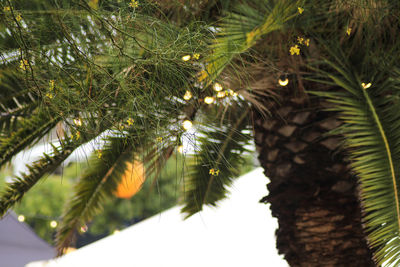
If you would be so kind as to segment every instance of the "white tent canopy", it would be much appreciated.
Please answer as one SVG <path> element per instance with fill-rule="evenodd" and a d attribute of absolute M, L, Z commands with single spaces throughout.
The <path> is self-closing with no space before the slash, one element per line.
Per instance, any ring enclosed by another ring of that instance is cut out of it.
<path fill-rule="evenodd" d="M 201 267 L 270 266 L 278 267 L 289 265 L 276 253 L 274 232 L 277 227 L 277 221 L 271 217 L 269 209 L 266 205 L 259 203 L 259 199 L 267 194 L 266 184 L 268 179 L 261 173 L 263 169 L 259 168 L 241 177 L 233 184 L 230 197 L 219 203 L 218 208 L 208 208 L 184 221 L 179 207 L 175 207 L 132 226 L 118 233 L 81 248 L 62 257 L 54 260 L 30 263 L 26 267 L 110 267 L 170 267 Z"/>

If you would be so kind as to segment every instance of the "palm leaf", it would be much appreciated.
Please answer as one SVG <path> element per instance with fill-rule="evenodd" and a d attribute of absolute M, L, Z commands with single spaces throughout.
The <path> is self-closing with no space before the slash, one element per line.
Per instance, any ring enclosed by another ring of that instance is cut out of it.
<path fill-rule="evenodd" d="M 283 28 L 286 22 L 293 18 L 297 15 L 297 8 L 300 1 L 290 2 L 292 1 L 277 1 L 257 0 L 255 1 L 249 1 L 236 6 L 233 12 L 227 14 L 226 18 L 222 21 L 221 26 L 217 31 L 217 36 L 214 42 L 210 47 L 211 51 L 206 59 L 206 68 L 202 72 L 199 78 L 200 81 L 207 80 L 210 82 L 217 78 L 220 73 L 228 66 L 237 55 L 247 51 L 256 44 L 261 37 L 272 32 Z"/>
<path fill-rule="evenodd" d="M 33 165 L 28 166 L 29 173 L 23 173 L 12 182 L 7 185 L 5 191 L 1 196 L 0 201 L 0 217 L 4 215 L 8 209 L 12 207 L 16 203 L 21 200 L 25 193 L 29 190 L 46 174 L 52 173 L 73 151 L 79 144 L 74 143 L 71 139 L 66 139 L 61 142 L 59 147 L 54 146 L 56 145 L 51 144 L 53 150 L 51 154 L 44 154 L 42 158 L 32 164 Z"/>
<path fill-rule="evenodd" d="M 83 225 L 93 218 L 93 217 L 101 208 L 105 200 L 111 196 L 115 190 L 121 178 L 125 171 L 127 162 L 133 160 L 133 149 L 132 145 L 128 143 L 124 137 L 109 137 L 105 148 L 103 149 L 101 159 L 97 155 L 93 155 L 89 163 L 89 168 L 79 180 L 75 187 L 75 194 L 67 205 L 62 217 L 63 219 L 57 231 L 56 241 L 59 254 L 63 253 L 65 248 L 69 245 L 73 238 L 76 231 Z"/>
<path fill-rule="evenodd" d="M 9 134 L 17 129 L 19 122 L 33 113 L 38 104 L 37 98 L 32 95 L 26 87 L 26 86 L 23 82 L 23 77 L 17 73 L 12 70 L 8 69 L 4 69 L 0 71 L 0 108 L 1 112 L 0 117 L 0 128 L 1 132 Z"/>
<path fill-rule="evenodd" d="M 374 77 L 371 88 L 365 88 L 361 85 L 360 74 L 354 73 L 349 65 L 326 61 L 328 66 L 332 67 L 332 72 L 338 71 L 338 75 L 326 75 L 325 71 L 320 72 L 323 77 L 334 82 L 338 86 L 345 90 L 340 92 L 312 92 L 325 98 L 336 105 L 331 109 L 337 111 L 344 124 L 334 132 L 343 134 L 346 148 L 349 153 L 352 168 L 359 177 L 360 181 L 360 193 L 364 215 L 364 219 L 370 245 L 374 248 L 377 262 L 386 266 L 398 266 L 400 262 L 400 204 L 399 197 L 400 137 L 400 108 L 398 101 L 400 91 L 397 83 L 392 81 L 398 81 L 398 77 L 384 77 L 384 71 Z M 343 57 L 341 62 L 347 62 Z"/>
<path fill-rule="evenodd" d="M 226 197 L 227 191 L 227 187 L 231 184 L 233 179 L 239 174 L 241 164 L 243 163 L 243 154 L 246 150 L 245 146 L 253 139 L 248 128 L 249 108 L 243 107 L 231 108 L 229 115 L 224 116 L 222 123 L 212 114 L 207 121 L 206 128 L 199 132 L 203 135 L 198 140 L 201 144 L 192 161 L 188 166 L 189 171 L 185 180 L 184 188 L 185 192 L 184 205 L 182 212 L 186 213 L 186 218 L 202 210 L 203 205 L 209 205 L 216 206 L 216 202 Z"/>
<path fill-rule="evenodd" d="M 45 110 L 41 110 L 32 115 L 28 118 L 22 120 L 19 124 L 17 129 L 14 133 L 9 136 L 0 136 L 0 167 L 9 160 L 15 155 L 22 150 L 47 134 L 57 123 L 61 118 L 58 116 L 52 116 L 49 112 Z"/>

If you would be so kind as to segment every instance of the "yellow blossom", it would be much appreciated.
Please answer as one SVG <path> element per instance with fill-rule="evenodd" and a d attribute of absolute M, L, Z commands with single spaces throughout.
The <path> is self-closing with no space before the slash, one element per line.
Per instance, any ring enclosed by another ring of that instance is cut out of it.
<path fill-rule="evenodd" d="M 18 22 L 22 20 L 22 16 L 19 14 L 18 14 L 15 19 L 16 19 Z"/>
<path fill-rule="evenodd" d="M 102 158 L 102 150 L 98 149 L 100 150 L 97 150 L 97 156 L 99 159 Z"/>
<path fill-rule="evenodd" d="M 20 69 L 25 70 L 26 70 L 26 68 L 28 65 L 28 61 L 25 59 L 21 60 L 20 61 Z"/>
<path fill-rule="evenodd" d="M 300 55 L 300 47 L 299 49 L 298 45 L 295 45 L 290 48 L 290 54 L 292 55 L 296 55 L 294 54 L 299 55 Z"/>
<path fill-rule="evenodd" d="M 5 6 L 3 10 L 6 12 L 7 12 L 11 11 L 11 7 L 9 6 Z"/>
<path fill-rule="evenodd" d="M 82 120 L 79 118 L 74 118 L 73 121 L 75 125 L 79 127 L 82 126 Z"/>
<path fill-rule="evenodd" d="M 348 29 L 347 27 L 346 34 L 350 36 L 351 32 L 352 32 L 352 28 L 349 27 Z"/>
<path fill-rule="evenodd" d="M 200 54 L 196 53 L 194 55 L 193 53 L 193 58 L 197 60 L 198 59 L 200 58 Z"/>
<path fill-rule="evenodd" d="M 134 121 L 132 118 L 129 118 L 127 121 L 127 122 L 129 126 L 133 125 Z"/>
<path fill-rule="evenodd" d="M 76 133 L 75 139 L 76 137 L 76 140 L 80 139 L 81 134 L 80 133 L 78 130 Z"/>
<path fill-rule="evenodd" d="M 310 40 L 311 39 L 306 39 L 304 42 L 305 45 L 308 46 L 309 46 Z"/>
<path fill-rule="evenodd" d="M 299 44 L 303 44 L 304 40 L 304 38 L 302 37 L 297 37 L 297 40 Z"/>
<path fill-rule="evenodd" d="M 300 15 L 301 14 L 304 12 L 304 9 L 301 7 L 298 7 L 298 11 Z"/>
<path fill-rule="evenodd" d="M 136 0 L 131 0 L 131 3 L 130 1 L 129 6 L 133 8 L 137 8 L 139 6 L 139 2 Z"/>
<path fill-rule="evenodd" d="M 157 142 L 161 143 L 163 140 L 163 138 L 161 137 L 157 137 L 156 140 Z"/>
<path fill-rule="evenodd" d="M 50 80 L 49 83 L 49 90 L 52 91 L 54 89 L 55 85 L 55 80 Z"/>
<path fill-rule="evenodd" d="M 50 99 L 54 98 L 53 97 L 53 94 L 51 93 L 46 93 L 46 95 L 44 95 Z"/>
<path fill-rule="evenodd" d="M 219 175 L 219 171 L 220 170 L 216 169 L 213 168 L 209 170 L 209 174 L 213 175 L 214 176 L 218 176 Z"/>
<path fill-rule="evenodd" d="M 198 81 L 200 81 L 200 82 L 204 80 L 208 77 L 208 72 L 204 70 L 202 70 L 199 74 Z"/>

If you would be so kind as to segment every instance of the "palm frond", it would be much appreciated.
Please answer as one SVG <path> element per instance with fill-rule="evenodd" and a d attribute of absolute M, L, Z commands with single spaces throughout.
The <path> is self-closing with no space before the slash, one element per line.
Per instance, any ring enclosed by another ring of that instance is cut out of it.
<path fill-rule="evenodd" d="M 56 241 L 59 254 L 63 253 L 65 249 L 73 239 L 75 233 L 79 228 L 92 219 L 95 214 L 100 210 L 105 200 L 111 196 L 115 190 L 126 168 L 126 163 L 133 160 L 134 154 L 132 144 L 129 144 L 124 137 L 109 137 L 106 145 L 102 151 L 102 156 L 93 155 L 91 159 L 87 170 L 79 180 L 75 187 L 75 194 L 67 205 L 62 217 L 63 219 L 57 231 Z"/>
<path fill-rule="evenodd" d="M 23 81 L 23 76 L 12 70 L 8 69 L 0 70 L 0 111 L 1 109 L 0 118 L 0 131 L 5 134 L 9 134 L 17 129 L 19 122 L 33 113 L 38 104 L 37 98 L 26 88 L 26 84 Z"/>
<path fill-rule="evenodd" d="M 368 236 L 369 244 L 375 249 L 375 258 L 378 263 L 387 266 L 398 266 L 400 262 L 400 204 L 399 197 L 400 137 L 400 110 L 399 99 L 400 89 L 398 82 L 399 77 L 390 77 L 385 70 L 374 76 L 373 80 L 365 81 L 366 77 L 359 73 L 354 72 L 354 68 L 350 67 L 343 56 L 340 63 L 325 61 L 327 66 L 331 68 L 331 72 L 320 71 L 321 75 L 329 82 L 333 82 L 344 90 L 339 92 L 335 91 L 313 92 L 318 95 L 326 98 L 336 105 L 331 109 L 339 112 L 339 116 L 344 123 L 335 133 L 341 133 L 344 137 L 345 147 L 349 153 L 352 168 L 358 176 L 360 181 L 360 194 L 364 215 L 364 221 Z"/>
<path fill-rule="evenodd" d="M 48 111 L 42 110 L 32 115 L 28 118 L 24 119 L 19 123 L 18 128 L 14 133 L 9 136 L 0 136 L 0 167 L 9 160 L 15 155 L 22 150 L 33 143 L 41 138 L 49 132 L 57 123 L 61 118 L 58 116 L 52 116 Z"/>
<path fill-rule="evenodd" d="M 211 115 L 207 121 L 205 128 L 200 132 L 201 136 L 198 141 L 201 143 L 191 164 L 187 165 L 189 170 L 185 178 L 184 187 L 185 194 L 183 211 L 188 217 L 202 210 L 203 205 L 209 205 L 216 206 L 216 202 L 226 197 L 227 191 L 227 187 L 239 173 L 240 167 L 243 162 L 243 153 L 246 152 L 246 147 L 252 139 L 251 132 L 248 128 L 249 124 L 248 121 L 250 112 L 248 107 L 237 107 L 231 109 L 229 114 L 223 118 L 223 124 L 215 115 Z"/>
<path fill-rule="evenodd" d="M 221 24 L 221 27 L 216 29 L 217 35 L 214 42 L 210 47 L 210 54 L 206 59 L 206 69 L 203 70 L 199 78 L 201 81 L 205 80 L 212 81 L 230 64 L 235 57 L 242 53 L 247 51 L 256 44 L 261 37 L 269 33 L 283 28 L 286 22 L 293 18 L 297 15 L 297 8 L 300 1 L 290 2 L 292 1 L 274 1 L 258 0 L 256 1 L 248 1 L 237 6 L 233 12 L 228 14 Z"/>
<path fill-rule="evenodd" d="M 53 150 L 51 154 L 44 154 L 42 158 L 32 164 L 33 165 L 28 166 L 29 173 L 23 173 L 12 182 L 7 185 L 5 191 L 1 196 L 0 201 L 0 217 L 4 215 L 8 209 L 12 207 L 16 203 L 21 200 L 25 193 L 29 191 L 37 182 L 47 174 L 52 173 L 73 151 L 79 144 L 74 143 L 73 141 L 67 138 L 61 142 L 59 147 L 51 144 Z"/>

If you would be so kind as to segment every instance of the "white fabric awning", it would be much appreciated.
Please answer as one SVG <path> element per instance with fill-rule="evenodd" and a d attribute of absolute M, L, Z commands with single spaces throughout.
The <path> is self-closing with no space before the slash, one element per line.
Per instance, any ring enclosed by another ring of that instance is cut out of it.
<path fill-rule="evenodd" d="M 118 233 L 81 248 L 62 257 L 54 260 L 31 263 L 27 267 L 119 267 L 221 267 L 250 266 L 254 267 L 269 266 L 279 267 L 288 265 L 276 251 L 274 233 L 277 227 L 277 222 L 271 215 L 267 205 L 259 203 L 259 199 L 267 194 L 266 185 L 268 181 L 261 168 L 259 168 L 241 177 L 233 184 L 229 198 L 220 202 L 217 208 L 206 207 L 203 211 L 185 220 L 180 212 L 181 207 L 175 207 L 132 226 Z"/>

